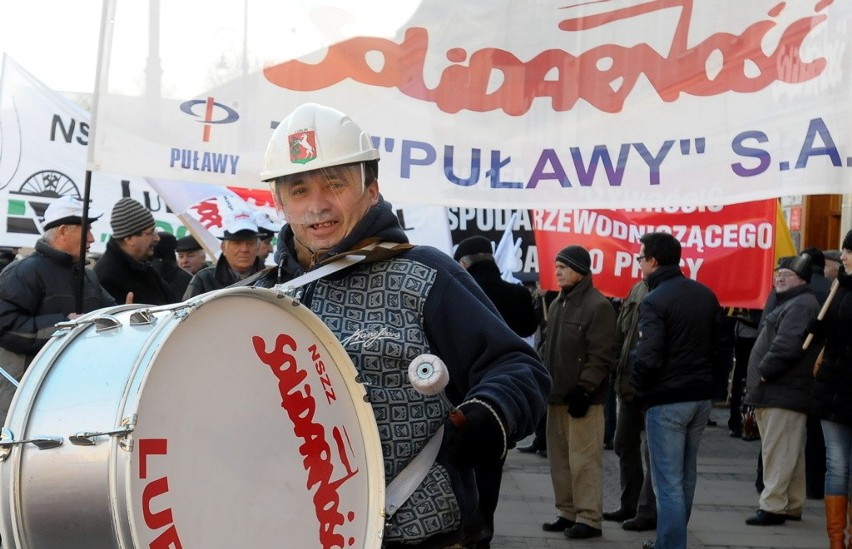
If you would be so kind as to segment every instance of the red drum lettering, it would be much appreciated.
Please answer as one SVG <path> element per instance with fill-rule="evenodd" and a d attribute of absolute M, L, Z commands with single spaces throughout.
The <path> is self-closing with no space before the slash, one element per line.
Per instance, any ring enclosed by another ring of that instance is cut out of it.
<path fill-rule="evenodd" d="M 317 404 L 309 384 L 303 384 L 307 377 L 307 371 L 299 369 L 296 356 L 286 351 L 297 349 L 296 341 L 288 334 L 280 334 L 276 337 L 274 349 L 265 351 L 265 339 L 255 335 L 252 340 L 256 354 L 272 371 L 278 380 L 278 386 L 282 401 L 282 405 L 293 425 L 295 435 L 303 440 L 298 450 L 303 457 L 303 466 L 307 474 L 306 486 L 309 490 L 317 487 L 312 499 L 319 524 L 319 540 L 324 548 L 344 547 L 344 536 L 336 532 L 337 527 L 344 524 L 346 520 L 352 521 L 356 515 L 350 510 L 345 517 L 339 510 L 340 499 L 339 488 L 357 473 L 357 469 L 352 469 L 340 429 L 332 427 L 332 434 L 340 460 L 347 474 L 337 480 L 332 480 L 334 469 L 332 450 L 326 437 L 326 429 L 322 424 L 314 421 Z M 355 539 L 348 539 L 345 544 L 354 545 Z M 319 357 L 318 352 L 312 351 L 312 357 Z"/>
<path fill-rule="evenodd" d="M 308 348 L 311 353 L 311 357 L 314 362 L 316 371 L 320 375 L 320 379 L 322 383 L 326 398 L 329 404 L 336 399 L 335 393 L 327 370 L 315 343 Z"/>
<path fill-rule="evenodd" d="M 157 497 L 169 493 L 168 478 L 164 476 L 148 482 L 143 489 L 142 496 L 142 511 L 145 524 L 152 531 L 170 526 L 149 544 L 149 548 L 154 549 L 167 549 L 171 547 L 181 549 L 182 545 L 173 519 L 173 514 L 170 506 L 156 512 L 152 511 L 152 500 Z M 138 443 L 139 455 L 139 478 L 144 479 L 148 477 L 148 458 L 152 455 L 167 455 L 167 439 L 139 439 Z"/>

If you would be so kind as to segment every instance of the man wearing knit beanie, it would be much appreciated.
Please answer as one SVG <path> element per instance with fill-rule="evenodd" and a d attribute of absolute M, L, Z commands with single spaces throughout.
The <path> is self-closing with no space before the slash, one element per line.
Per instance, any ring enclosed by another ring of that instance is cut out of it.
<path fill-rule="evenodd" d="M 591 274 L 591 256 L 582 246 L 571 245 L 561 250 L 555 257 L 556 278 L 561 291 L 548 310 L 548 331 L 543 350 L 543 359 L 554 381 L 548 400 L 546 438 L 556 505 L 559 514 L 556 520 L 542 524 L 544 531 L 563 531 L 568 538 L 579 539 L 600 537 L 603 508 L 603 482 L 604 408 L 609 370 L 614 361 L 616 314 L 610 302 L 594 287 Z"/>
<path fill-rule="evenodd" d="M 153 305 L 162 305 L 176 302 L 180 300 L 148 261 L 154 256 L 154 249 L 159 240 L 152 214 L 146 207 L 132 198 L 124 197 L 115 204 L 111 213 L 110 222 L 113 233 L 107 244 L 105 252 L 95 265 L 94 269 L 103 287 L 120 303 L 141 303 Z"/>

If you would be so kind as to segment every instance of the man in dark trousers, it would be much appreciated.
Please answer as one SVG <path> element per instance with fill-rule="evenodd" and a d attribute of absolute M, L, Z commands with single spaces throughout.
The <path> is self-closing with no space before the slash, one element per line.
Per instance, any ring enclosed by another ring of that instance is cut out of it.
<path fill-rule="evenodd" d="M 533 335 L 538 326 L 531 295 L 521 284 L 514 284 L 503 280 L 492 252 L 492 243 L 486 238 L 479 235 L 462 240 L 453 257 L 471 275 L 487 296 L 494 304 L 503 319 L 513 331 L 523 338 Z M 476 467 L 476 481 L 480 498 L 479 505 L 482 521 L 481 528 L 471 533 L 469 540 L 463 546 L 478 549 L 488 548 L 494 532 L 494 515 L 498 502 L 503 467 L 505 456 L 500 460 Z"/>
<path fill-rule="evenodd" d="M 603 520 L 621 522 L 622 529 L 637 531 L 652 530 L 656 528 L 656 501 L 651 483 L 650 462 L 647 444 L 642 443 L 642 433 L 644 429 L 644 413 L 635 396 L 636 390 L 629 382 L 632 365 L 632 352 L 638 340 L 639 305 L 648 292 L 647 283 L 643 278 L 633 286 L 620 308 L 617 319 L 616 338 L 617 358 L 613 385 L 618 396 L 617 423 L 613 440 L 614 450 L 619 459 L 620 483 L 621 489 L 619 509 L 603 514 Z M 643 467 L 643 459 L 648 471 L 647 476 Z"/>

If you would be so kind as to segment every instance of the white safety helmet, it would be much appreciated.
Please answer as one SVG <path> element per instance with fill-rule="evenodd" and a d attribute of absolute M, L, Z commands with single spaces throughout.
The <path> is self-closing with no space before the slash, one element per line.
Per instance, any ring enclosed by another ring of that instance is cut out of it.
<path fill-rule="evenodd" d="M 379 151 L 373 146 L 370 136 L 365 132 L 346 115 L 338 110 L 314 103 L 307 103 L 298 107 L 282 120 L 275 130 L 267 146 L 261 178 L 264 182 L 285 176 L 335 166 L 375 160 L 379 159 Z"/>

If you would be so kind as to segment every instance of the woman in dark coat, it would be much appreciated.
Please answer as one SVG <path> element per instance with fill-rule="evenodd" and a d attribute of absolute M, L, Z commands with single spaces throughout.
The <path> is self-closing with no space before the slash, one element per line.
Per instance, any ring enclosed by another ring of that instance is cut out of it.
<path fill-rule="evenodd" d="M 839 271 L 837 281 L 839 286 L 825 317 L 815 331 L 820 336 L 825 337 L 824 358 L 817 372 L 814 387 L 814 398 L 815 412 L 821 419 L 826 448 L 825 505 L 828 535 L 831 549 L 845 549 L 845 531 L 852 506 L 849 501 L 852 490 L 852 231 L 848 231 L 843 241 L 841 259 L 842 267 Z"/>

